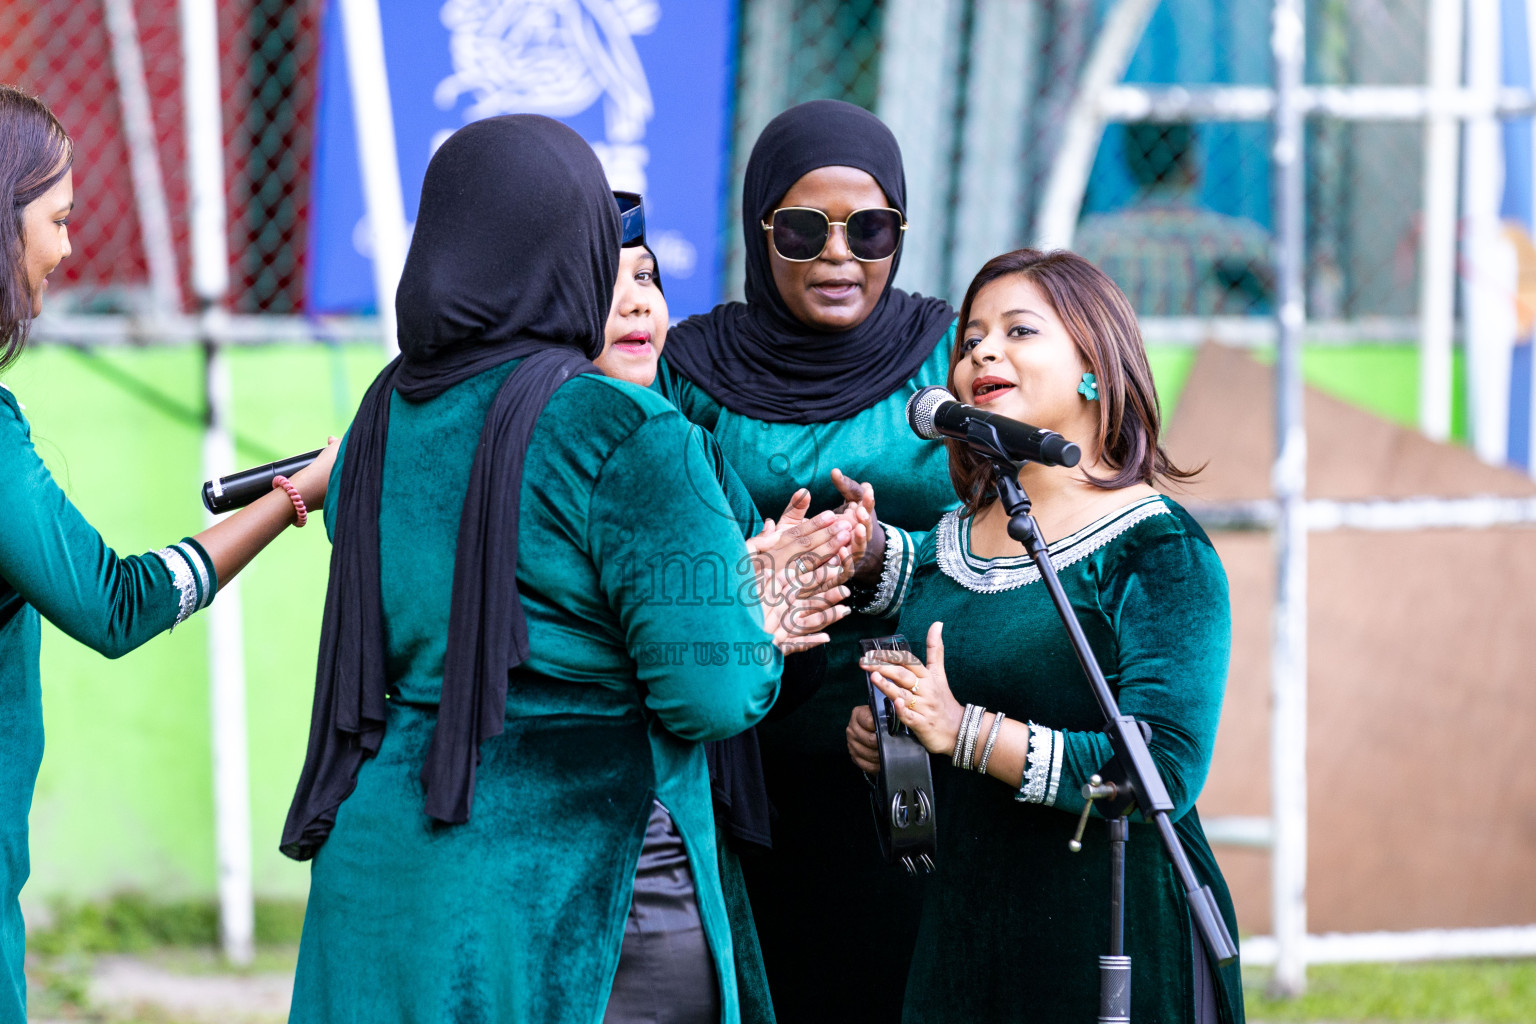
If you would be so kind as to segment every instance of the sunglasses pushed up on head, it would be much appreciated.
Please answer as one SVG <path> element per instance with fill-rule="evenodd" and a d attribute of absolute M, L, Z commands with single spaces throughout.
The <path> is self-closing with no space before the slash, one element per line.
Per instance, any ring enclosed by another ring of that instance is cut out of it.
<path fill-rule="evenodd" d="M 808 207 L 785 207 L 774 211 L 761 225 L 770 235 L 773 248 L 783 259 L 793 262 L 808 262 L 820 257 L 830 242 L 833 227 L 843 227 L 848 248 L 853 257 L 862 262 L 877 262 L 890 258 L 896 251 L 907 226 L 900 211 L 892 208 L 868 208 L 851 212 L 844 221 L 832 222 L 824 211 Z"/>
<path fill-rule="evenodd" d="M 613 194 L 618 205 L 621 222 L 621 248 L 645 245 L 645 225 L 643 200 L 641 194 L 614 190 Z"/>

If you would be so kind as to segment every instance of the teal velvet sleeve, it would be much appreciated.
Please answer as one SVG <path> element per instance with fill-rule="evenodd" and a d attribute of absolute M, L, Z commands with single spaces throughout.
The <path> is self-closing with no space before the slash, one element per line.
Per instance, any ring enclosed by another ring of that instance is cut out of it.
<path fill-rule="evenodd" d="M 648 705 L 667 729 L 685 740 L 721 739 L 738 733 L 762 719 L 776 698 L 783 658 L 764 629 L 753 576 L 738 523 L 716 511 L 725 502 L 703 448 L 688 436 L 688 423 L 671 411 L 647 419 L 606 459 L 593 490 L 588 515 L 588 548 L 600 572 L 600 586 L 616 611 Z"/>
<path fill-rule="evenodd" d="M 0 403 L 0 508 L 4 508 L 4 528 L 0 530 L 0 576 L 45 618 L 74 639 L 111 658 L 120 657 L 176 623 L 183 597 L 167 564 L 156 553 L 120 558 L 103 540 L 56 483 L 32 445 L 28 425 L 8 395 Z M 195 600 L 204 606 L 218 585 L 201 547 L 186 545 L 190 552 L 179 557 L 203 560 L 208 584 Z"/>
<path fill-rule="evenodd" d="M 1226 575 L 1210 541 L 1199 533 L 1162 533 L 1129 544 L 1110 571 L 1101 595 L 1105 612 L 1115 625 L 1119 659 L 1117 699 L 1122 712 L 1152 726 L 1150 750 L 1174 803 L 1175 821 L 1193 807 L 1209 770 L 1225 689 L 1231 642 L 1231 622 Z M 1079 814 L 1082 807 L 1081 786 L 1113 753 L 1103 732 L 1067 731 L 1057 807 Z"/>
<path fill-rule="evenodd" d="M 737 523 L 743 538 L 749 538 L 755 535 L 762 523 L 762 516 L 741 478 L 727 460 L 717 440 L 711 432 L 695 425 L 689 431 L 702 448 L 724 498 L 724 505 L 717 506 L 707 499 L 713 497 L 712 493 L 707 496 L 706 503 Z"/>
<path fill-rule="evenodd" d="M 350 436 L 350 426 L 342 437 L 338 449 L 332 472 L 328 480 L 327 497 L 323 510 L 323 519 L 328 539 L 334 539 L 336 501 L 333 496 L 339 495 L 343 461 Z"/>
<path fill-rule="evenodd" d="M 694 383 L 672 369 L 663 355 L 658 361 L 657 375 L 650 388 L 662 395 L 690 421 L 711 430 L 715 428 L 722 406 Z"/>

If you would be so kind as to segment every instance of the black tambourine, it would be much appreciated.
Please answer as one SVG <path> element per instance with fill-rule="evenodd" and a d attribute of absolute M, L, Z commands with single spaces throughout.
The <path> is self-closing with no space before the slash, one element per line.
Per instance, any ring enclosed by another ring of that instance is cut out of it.
<path fill-rule="evenodd" d="M 867 677 L 870 705 L 874 716 L 880 765 L 879 775 L 872 780 L 871 800 L 877 834 L 883 855 L 890 863 L 901 863 L 912 876 L 933 871 L 936 853 L 936 829 L 933 781 L 929 753 L 906 725 L 898 721 L 893 703 Z M 904 636 L 898 635 L 860 640 L 862 652 L 897 651 L 911 653 Z"/>

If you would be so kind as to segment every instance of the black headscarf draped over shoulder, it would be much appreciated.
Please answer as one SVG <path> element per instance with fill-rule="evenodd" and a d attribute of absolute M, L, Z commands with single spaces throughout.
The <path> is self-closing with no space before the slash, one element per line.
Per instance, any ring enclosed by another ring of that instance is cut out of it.
<path fill-rule="evenodd" d="M 955 312 L 946 301 L 912 294 L 892 287 L 902 251 L 893 256 L 887 287 L 869 316 L 861 324 L 842 332 L 821 332 L 799 321 L 786 306 L 775 285 L 769 264 L 768 239 L 760 224 L 801 176 L 823 166 L 848 166 L 867 171 L 881 187 L 893 207 L 906 214 L 905 178 L 899 146 L 889 129 L 871 113 L 842 101 L 816 100 L 790 108 L 768 123 L 754 146 L 746 171 L 742 205 L 743 236 L 746 252 L 745 303 L 726 303 L 674 326 L 668 333 L 666 360 L 730 411 L 765 421 L 808 424 L 848 418 L 882 401 L 912 378 L 954 320 Z"/>
<path fill-rule="evenodd" d="M 516 583 L 521 477 L 532 429 L 553 392 L 575 373 L 594 372 L 617 274 L 620 236 L 618 210 L 595 153 L 573 130 L 535 114 L 482 119 L 459 130 L 434 154 L 425 175 L 418 219 L 396 298 L 401 355 L 381 372 L 365 395 L 352 426 L 338 486 L 330 494 L 336 511 L 308 752 L 279 848 L 290 857 L 307 860 L 323 844 L 364 760 L 378 752 L 385 724 L 385 648 L 380 587 L 378 520 L 391 395 L 422 402 L 494 366 L 522 358 L 493 399 L 476 449 L 458 532 L 440 709 L 422 777 L 428 815 L 447 824 L 469 820 L 481 742 L 502 732 L 508 672 L 526 660 L 529 640 Z"/>

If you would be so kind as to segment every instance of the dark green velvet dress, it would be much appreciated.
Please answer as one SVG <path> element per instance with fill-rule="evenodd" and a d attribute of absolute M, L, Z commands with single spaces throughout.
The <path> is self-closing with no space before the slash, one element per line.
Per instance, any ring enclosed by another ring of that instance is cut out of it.
<path fill-rule="evenodd" d="M 817 694 L 785 717 L 758 726 L 769 794 L 775 808 L 771 853 L 743 857 L 743 866 L 779 1022 L 891 1020 L 899 1013 L 901 988 L 913 947 L 922 884 L 881 859 L 871 815 L 867 783 L 848 758 L 844 733 L 852 705 L 867 698 L 857 639 L 891 632 L 889 620 L 855 613 L 831 629 L 826 680 Z M 953 327 L 907 386 L 850 419 L 810 425 L 765 422 L 729 411 L 662 361 L 656 385 L 693 422 L 709 428 L 761 511 L 774 516 L 799 486 L 812 491 L 812 513 L 841 503 L 829 474 L 834 467 L 876 488 L 876 512 L 890 538 L 883 592 L 871 603 L 885 606 L 910 572 L 916 542 L 907 531 L 928 529 L 955 502 L 943 446 L 916 438 L 905 420 L 905 402 L 919 387 L 946 382 Z M 848 925 L 858 920 L 857 938 Z"/>
<path fill-rule="evenodd" d="M 968 521 L 951 512 L 927 539 L 900 613 L 900 630 L 920 653 L 931 623 L 944 622 L 945 671 L 957 701 L 982 705 L 1032 726 L 1029 754 L 1018 790 L 935 757 L 938 867 L 927 888 L 902 1020 L 913 1023 L 1093 1021 L 1098 1013 L 1097 957 L 1108 950 L 1109 847 L 1103 822 L 1091 821 L 1080 854 L 1066 848 L 1083 805 L 1080 787 L 1110 756 L 1103 719 L 1044 584 L 1027 556 L 985 560 L 970 553 Z M 1176 827 L 1199 877 L 1212 886 L 1234 939 L 1238 934 L 1230 898 L 1193 807 L 1209 768 L 1225 686 L 1230 644 L 1230 616 L 1225 573 L 1209 539 L 1181 507 L 1162 496 L 1135 501 L 1051 546 L 1053 563 L 1121 708 L 1153 727 L 1151 750 L 1176 805 Z M 1133 957 L 1132 1018 L 1140 1024 L 1182 1024 L 1193 1020 L 1192 928 L 1181 887 L 1153 827 L 1135 821 L 1127 848 L 1127 953 Z M 1218 973 L 1217 1008 L 1224 1024 L 1243 1021 L 1240 974 L 1235 963 Z"/>
<path fill-rule="evenodd" d="M 776 1024 L 763 957 L 740 860 L 717 808 L 716 844 L 721 885 L 731 931 L 742 1024 Z M 701 445 L 724 498 L 722 505 L 705 488 L 701 498 L 706 508 L 735 520 L 744 539 L 754 536 L 761 527 L 762 518 L 744 484 L 726 459 L 713 435 L 694 425 L 690 433 Z"/>
<path fill-rule="evenodd" d="M 31 445 L 30 428 L 14 395 L 0 387 L 0 606 L 0 1024 L 25 1024 L 24 925 L 17 897 L 29 874 L 28 816 L 44 743 L 39 671 L 41 616 L 81 643 L 109 657 L 120 657 L 210 602 L 218 584 L 202 547 L 191 539 L 154 554 L 119 558 L 65 496 Z"/>
<path fill-rule="evenodd" d="M 648 390 L 594 375 L 577 376 L 556 391 L 534 429 L 522 482 L 518 581 L 529 630 L 530 658 L 510 677 L 504 733 L 483 743 L 472 816 L 464 826 L 441 826 L 426 818 L 419 778 L 440 694 L 457 526 L 474 450 L 489 403 L 512 366 L 489 370 L 420 405 L 393 396 L 381 499 L 380 563 L 391 704 L 381 749 L 360 771 L 356 789 L 340 808 L 334 830 L 315 858 L 290 1020 L 301 1022 L 599 1021 L 616 967 L 636 864 L 654 797 L 668 809 L 688 850 L 699 910 L 719 974 L 724 1022 L 738 1019 L 733 950 L 718 878 L 711 798 L 701 740 L 731 736 L 758 721 L 775 698 L 782 661 L 762 626 L 739 524 L 728 509 L 702 448 L 676 410 Z"/>

